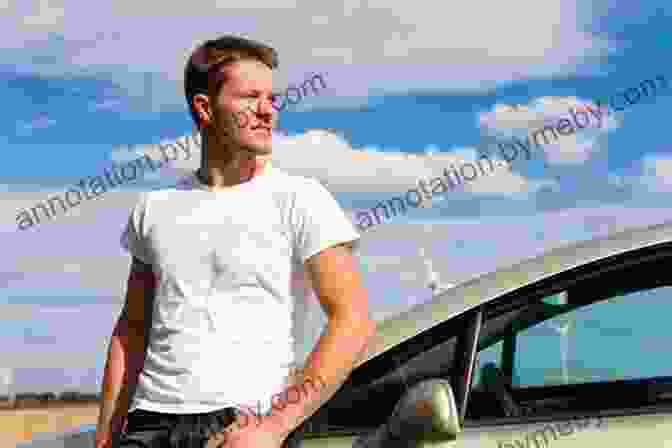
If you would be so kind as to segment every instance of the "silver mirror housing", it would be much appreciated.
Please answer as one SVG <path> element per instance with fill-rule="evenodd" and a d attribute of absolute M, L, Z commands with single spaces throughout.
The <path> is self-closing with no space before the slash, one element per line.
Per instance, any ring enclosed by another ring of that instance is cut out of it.
<path fill-rule="evenodd" d="M 397 403 L 392 414 L 386 423 L 372 433 L 360 438 L 353 444 L 353 448 L 370 448 L 400 446 L 408 447 L 421 446 L 422 442 L 431 441 L 448 441 L 456 439 L 461 430 L 459 415 L 451 385 L 447 380 L 437 378 L 419 382 L 408 389 Z"/>

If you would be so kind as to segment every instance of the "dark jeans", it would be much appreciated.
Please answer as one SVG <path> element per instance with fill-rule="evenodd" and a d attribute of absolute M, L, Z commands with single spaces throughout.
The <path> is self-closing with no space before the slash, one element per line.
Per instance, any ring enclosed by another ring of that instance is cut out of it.
<path fill-rule="evenodd" d="M 202 448 L 211 434 L 221 432 L 228 426 L 234 422 L 238 410 L 234 408 L 226 408 L 209 413 L 189 414 L 167 414 L 137 409 L 129 413 L 126 427 L 120 438 L 119 447 L 134 448 Z M 300 433 L 298 429 L 291 433 L 283 444 L 281 448 L 291 448 L 298 447 L 300 442 Z"/>

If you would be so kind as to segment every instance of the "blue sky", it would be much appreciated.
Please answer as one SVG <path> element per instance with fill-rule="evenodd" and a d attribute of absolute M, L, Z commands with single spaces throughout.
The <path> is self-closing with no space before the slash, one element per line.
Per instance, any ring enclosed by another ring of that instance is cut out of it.
<path fill-rule="evenodd" d="M 327 88 L 282 112 L 280 125 L 288 135 L 276 135 L 274 163 L 290 172 L 320 178 L 356 223 L 356 213 L 414 187 L 417 180 L 439 177 L 446 166 L 475 160 L 479 150 L 497 151 L 492 139 L 521 138 L 568 115 L 569 107 L 595 107 L 594 100 L 616 97 L 659 75 L 669 78 L 669 86 L 604 119 L 603 126 L 597 124 L 538 149 L 530 162 L 519 156 L 510 166 L 435 199 L 428 208 L 414 209 L 365 232 L 360 257 L 376 318 L 383 318 L 430 298 L 421 247 L 444 283 L 454 283 L 568 243 L 610 233 L 626 227 L 659 223 L 671 218 L 667 205 L 672 189 L 672 149 L 666 131 L 672 96 L 671 38 L 669 32 L 672 6 L 661 0 L 630 3 L 613 1 L 531 0 L 499 4 L 478 0 L 449 11 L 442 1 L 419 9 L 416 4 L 314 5 L 308 2 L 276 2 L 272 10 L 260 2 L 227 2 L 226 9 L 204 0 L 195 8 L 190 5 L 117 1 L 105 5 L 63 0 L 58 2 L 23 2 L 1 18 L 0 91 L 5 102 L 0 137 L 4 151 L 0 171 L 3 218 L 0 222 L 0 241 L 5 255 L 0 262 L 2 367 L 14 368 L 18 388 L 49 391 L 62 387 L 95 388 L 102 371 L 108 338 L 122 303 L 128 259 L 117 240 L 139 190 L 170 182 L 198 165 L 198 147 L 189 161 L 183 158 L 140 181 L 130 183 L 24 231 L 17 230 L 16 214 L 90 176 L 102 175 L 104 169 L 146 153 L 156 155 L 156 146 L 190 134 L 193 129 L 182 93 L 182 68 L 189 52 L 199 41 L 231 31 L 273 44 L 280 54 L 277 88 L 299 84 L 312 73 L 323 73 Z M 315 313 L 308 324 L 315 327 L 301 350 L 306 351 L 324 318 Z"/>

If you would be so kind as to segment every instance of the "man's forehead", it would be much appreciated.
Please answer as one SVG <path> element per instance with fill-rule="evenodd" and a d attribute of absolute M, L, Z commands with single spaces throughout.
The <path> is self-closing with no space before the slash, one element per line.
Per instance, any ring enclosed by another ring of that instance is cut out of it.
<path fill-rule="evenodd" d="M 216 80 L 224 80 L 228 83 L 234 84 L 246 88 L 254 88 L 258 89 L 271 90 L 273 86 L 273 77 L 272 70 L 261 62 L 256 60 L 241 60 L 230 64 L 226 64 L 216 69 L 211 75 L 211 79 Z"/>

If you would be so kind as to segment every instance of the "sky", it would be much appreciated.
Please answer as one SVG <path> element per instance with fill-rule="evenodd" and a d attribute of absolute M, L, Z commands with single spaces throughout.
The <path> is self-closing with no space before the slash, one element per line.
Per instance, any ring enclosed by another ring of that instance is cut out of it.
<path fill-rule="evenodd" d="M 522 0 L 502 3 L 474 0 L 449 9 L 446 2 L 344 2 L 318 5 L 307 1 L 239 1 L 158 2 L 42 0 L 7 3 L 0 21 L 0 90 L 5 106 L 0 135 L 4 159 L 0 166 L 0 286 L 0 379 L 18 391 L 99 390 L 110 334 L 122 305 L 130 258 L 119 245 L 120 234 L 139 192 L 169 184 L 198 166 L 200 154 L 182 91 L 183 69 L 188 53 L 201 41 L 229 32 L 265 42 L 277 49 L 281 63 L 273 81 L 279 90 L 300 86 L 306 79 L 321 73 L 327 86 L 280 111 L 280 128 L 274 136 L 273 163 L 291 173 L 319 178 L 363 232 L 358 254 L 375 319 L 384 319 L 430 298 L 428 262 L 444 285 L 455 284 L 556 247 L 670 219 L 668 203 L 672 189 L 672 150 L 665 133 L 672 91 L 670 18 L 672 5 L 662 0 L 636 2 L 557 0 Z M 119 185 L 48 220 L 20 229 L 21 212 L 86 180 L 144 155 L 159 159 L 162 146 L 176 143 L 190 148 L 158 170 Z M 370 225 L 371 207 L 415 188 L 419 179 L 431 182 L 432 190 L 446 183 L 444 171 L 481 164 L 484 153 L 496 170 L 464 180 L 453 189 L 435 194 L 424 205 Z M 316 307 L 306 323 L 312 336 L 301 343 L 307 353 L 325 320 Z M 548 125 L 559 131 L 539 134 Z"/>

